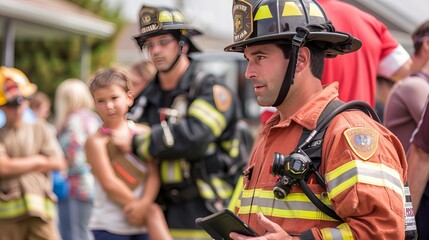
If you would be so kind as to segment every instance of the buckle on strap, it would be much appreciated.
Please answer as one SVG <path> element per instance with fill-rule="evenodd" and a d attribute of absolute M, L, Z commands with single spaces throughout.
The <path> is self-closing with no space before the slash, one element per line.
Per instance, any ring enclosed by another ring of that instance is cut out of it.
<path fill-rule="evenodd" d="M 300 48 L 306 43 L 307 37 L 310 33 L 310 31 L 306 28 L 301 27 L 297 27 L 297 32 L 294 36 L 292 40 L 292 44 L 295 48 L 296 47 Z"/>

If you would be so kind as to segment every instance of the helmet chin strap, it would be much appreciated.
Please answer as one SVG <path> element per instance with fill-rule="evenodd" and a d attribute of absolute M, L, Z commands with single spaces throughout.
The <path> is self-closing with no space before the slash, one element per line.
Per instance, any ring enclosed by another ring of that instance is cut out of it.
<path fill-rule="evenodd" d="M 294 81 L 294 77 L 296 68 L 297 61 L 299 49 L 305 44 L 309 31 L 308 29 L 300 27 L 297 28 L 297 32 L 295 35 L 292 40 L 292 50 L 290 55 L 288 67 L 277 98 L 275 102 L 272 106 L 277 107 L 283 103 L 288 93 L 290 88 Z"/>
<path fill-rule="evenodd" d="M 180 40 L 179 43 L 179 50 L 177 55 L 174 61 L 170 66 L 168 69 L 160 71 L 160 72 L 165 73 L 169 72 L 170 71 L 177 65 L 178 61 L 180 58 L 182 54 L 183 50 L 183 48 L 185 44 L 184 40 Z"/>

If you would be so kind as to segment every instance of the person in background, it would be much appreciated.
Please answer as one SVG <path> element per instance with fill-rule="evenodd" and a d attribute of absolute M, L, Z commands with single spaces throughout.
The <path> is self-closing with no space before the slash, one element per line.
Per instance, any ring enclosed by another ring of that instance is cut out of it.
<path fill-rule="evenodd" d="M 338 0 L 319 0 L 319 2 L 334 25 L 337 31 L 344 32 L 351 34 L 362 41 L 362 47 L 359 51 L 346 55 L 325 59 L 325 66 L 324 73 L 322 77 L 322 84 L 328 84 L 338 80 L 339 84 L 339 99 L 344 101 L 361 100 L 366 102 L 375 108 L 376 90 L 376 79 L 377 75 L 383 76 L 395 81 L 401 80 L 410 74 L 412 62 L 410 55 L 395 39 L 383 23 L 373 16 L 348 3 Z"/>
<path fill-rule="evenodd" d="M 143 92 L 148 84 L 153 78 L 155 75 L 157 70 L 153 63 L 148 60 L 144 60 L 136 63 L 131 67 L 130 72 L 132 76 L 132 81 L 133 89 L 135 96 L 133 104 L 130 108 L 127 114 L 127 118 L 135 122 L 141 122 L 140 118 L 143 112 L 142 110 L 147 103 L 147 99 Z"/>
<path fill-rule="evenodd" d="M 384 116 L 384 109 L 386 104 L 387 98 L 391 90 L 395 83 L 394 81 L 388 78 L 379 75 L 377 76 L 376 97 L 376 102 L 375 109 L 379 117 L 381 122 L 383 122 Z"/>
<path fill-rule="evenodd" d="M 51 109 L 51 101 L 48 96 L 43 92 L 39 91 L 35 93 L 35 94 L 30 100 L 29 105 L 31 109 L 35 115 L 36 118 L 48 120 L 49 117 L 51 113 L 50 107 Z"/>
<path fill-rule="evenodd" d="M 413 61 L 413 73 L 405 79 L 395 84 L 395 85 L 390 92 L 387 99 L 384 112 L 384 125 L 399 138 L 405 150 L 408 151 L 410 142 L 410 138 L 418 123 L 422 112 L 424 108 L 425 101 L 429 93 L 429 20 L 423 23 L 413 32 L 412 37 L 414 48 L 414 53 L 412 57 Z"/>
<path fill-rule="evenodd" d="M 172 236 L 176 239 L 206 239 L 210 237 L 195 222 L 196 218 L 209 214 L 227 206 L 233 192 L 233 187 L 237 183 L 236 176 L 242 173 L 240 167 L 230 169 L 229 165 L 240 152 L 238 139 L 235 135 L 239 118 L 239 104 L 236 100 L 234 93 L 213 76 L 202 72 L 197 72 L 188 54 L 192 52 L 199 51 L 191 41 L 192 36 L 202 34 L 187 22 L 182 13 L 176 9 L 143 5 L 139 14 L 140 32 L 135 38 L 138 44 L 147 54 L 158 70 L 155 77 L 146 88 L 147 104 L 142 108 L 143 114 L 140 121 L 151 127 L 151 132 L 126 138 L 114 137 L 115 144 L 124 152 L 132 151 L 145 162 L 157 162 L 160 174 L 161 188 L 157 202 L 162 206 Z"/>
<path fill-rule="evenodd" d="M 60 230 L 63 240 L 84 240 L 93 239 L 88 229 L 88 225 L 93 205 L 94 191 L 94 181 L 90 166 L 87 160 L 86 154 L 84 146 L 88 137 L 97 131 L 101 123 L 97 114 L 93 111 L 94 103 L 86 83 L 78 79 L 67 79 L 58 86 L 55 93 L 55 125 L 57 132 L 57 137 L 64 152 L 68 167 L 66 172 L 68 188 L 68 194 L 58 201 Z"/>
<path fill-rule="evenodd" d="M 418 236 L 418 239 L 429 239 L 429 231 L 427 224 L 429 220 L 429 143 L 429 97 L 428 97 L 419 122 L 410 140 L 409 152 L 407 160 L 408 160 L 408 181 L 414 210 L 416 213 L 416 220 Z"/>
<path fill-rule="evenodd" d="M 244 1 L 233 1 L 234 43 L 226 47 L 225 51 L 242 53 L 248 62 L 245 77 L 253 82 L 256 98 L 260 106 L 274 106 L 278 109 L 263 127 L 255 145 L 245 173 L 242 193 L 235 210 L 238 216 L 261 236 L 256 238 L 232 232 L 229 236 L 233 239 L 282 239 L 286 240 L 297 239 L 307 240 L 314 239 L 405 239 L 404 187 L 407 166 L 405 154 L 399 140 L 388 130 L 362 111 L 344 111 L 335 115 L 321 138 L 298 146 L 304 130 L 315 131 L 320 116 L 331 102 L 338 102 L 338 82 L 323 86 L 321 80 L 325 55 L 331 57 L 338 54 L 348 54 L 359 49 L 362 43 L 350 34 L 337 31 L 316 0 L 268 0 L 251 3 Z M 315 162 L 302 152 L 310 147 L 322 144 L 320 165 L 316 168 Z M 273 188 L 279 189 L 279 183 L 283 187 L 284 197 L 274 194 Z"/>
<path fill-rule="evenodd" d="M 166 240 L 171 239 L 161 208 L 154 202 L 159 190 L 159 178 L 156 164 L 152 162 L 144 164 L 139 161 L 130 153 L 124 154 L 119 152 L 111 141 L 112 135 L 135 135 L 150 130 L 147 126 L 136 124 L 126 119 L 126 114 L 133 101 L 134 95 L 132 91 L 129 73 L 120 68 L 108 68 L 99 70 L 89 79 L 89 88 L 95 103 L 95 108 L 103 121 L 101 128 L 87 140 L 85 147 L 88 159 L 95 177 L 95 198 L 94 207 L 90 221 L 89 226 L 93 233 L 96 240 L 139 240 L 148 239 L 147 231 L 151 239 L 159 239 Z"/>
<path fill-rule="evenodd" d="M 375 109 L 376 99 L 376 79 L 377 75 L 383 76 L 393 80 L 398 81 L 408 76 L 411 69 L 411 58 L 408 52 L 397 42 L 383 23 L 373 16 L 348 3 L 338 0 L 319 0 L 319 2 L 329 18 L 334 25 L 337 31 L 349 33 L 362 41 L 362 47 L 360 50 L 350 54 L 325 59 L 325 64 L 324 73 L 322 77 L 322 84 L 325 85 L 334 82 L 339 82 L 339 99 L 343 101 L 361 100 L 367 102 Z"/>
<path fill-rule="evenodd" d="M 1 231 L 0 240 L 60 239 L 56 222 L 56 209 L 55 205 L 56 197 L 52 191 L 52 186 L 47 176 L 50 171 L 66 169 L 61 148 L 45 121 L 37 120 L 31 124 L 23 121 L 23 114 L 28 105 L 28 100 L 37 90 L 37 86 L 31 83 L 23 72 L 15 68 L 0 67 L 0 109 L 5 113 L 6 123 L 0 130 L 0 227 Z"/>

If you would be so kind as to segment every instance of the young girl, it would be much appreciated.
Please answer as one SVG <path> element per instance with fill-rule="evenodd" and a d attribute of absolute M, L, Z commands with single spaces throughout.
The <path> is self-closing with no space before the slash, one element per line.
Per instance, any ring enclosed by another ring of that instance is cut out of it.
<path fill-rule="evenodd" d="M 129 76 L 124 70 L 116 68 L 108 68 L 97 71 L 90 80 L 89 87 L 95 102 L 95 108 L 103 121 L 102 127 L 92 136 L 88 140 L 85 146 L 88 160 L 91 165 L 96 180 L 94 206 L 89 226 L 93 233 L 96 240 L 139 240 L 148 239 L 148 232 L 151 239 L 171 239 L 161 208 L 154 202 L 159 190 L 159 179 L 156 164 L 152 162 L 144 163 L 133 160 L 131 154 L 122 154 L 116 149 L 112 149 L 111 136 L 147 132 L 151 130 L 143 125 L 130 124 L 126 119 L 127 110 L 133 104 L 133 93 Z M 139 185 L 140 179 L 144 179 Z"/>

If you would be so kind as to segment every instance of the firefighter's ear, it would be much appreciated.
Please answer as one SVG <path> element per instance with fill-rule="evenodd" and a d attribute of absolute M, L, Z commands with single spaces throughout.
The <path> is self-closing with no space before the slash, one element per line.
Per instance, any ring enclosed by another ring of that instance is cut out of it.
<path fill-rule="evenodd" d="M 296 73 L 298 73 L 302 71 L 306 66 L 310 64 L 310 50 L 306 47 L 304 47 L 300 49 L 298 53 L 297 60 L 296 69 Z"/>

